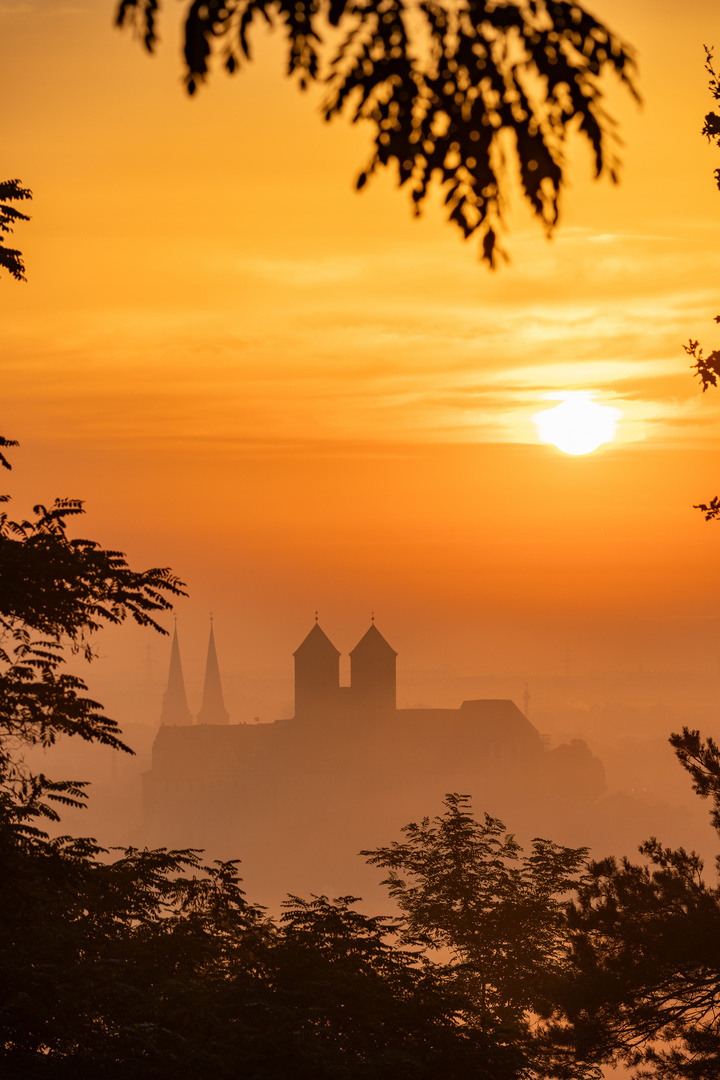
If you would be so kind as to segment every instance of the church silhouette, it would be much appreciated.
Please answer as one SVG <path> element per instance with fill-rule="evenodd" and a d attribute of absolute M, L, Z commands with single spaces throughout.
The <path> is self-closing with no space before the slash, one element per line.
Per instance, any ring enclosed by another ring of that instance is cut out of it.
<path fill-rule="evenodd" d="M 455 791 L 473 796 L 476 810 L 507 817 L 511 823 L 532 819 L 531 834 L 553 808 L 563 816 L 574 801 L 586 802 L 600 795 L 604 785 L 603 767 L 582 741 L 548 751 L 539 732 L 513 701 L 504 699 L 468 700 L 456 708 L 398 708 L 396 700 L 396 653 L 373 622 L 350 653 L 350 686 L 340 686 L 340 652 L 315 619 L 315 623 L 294 653 L 295 705 L 293 717 L 260 724 L 231 723 L 224 701 L 213 626 L 210 630 L 202 704 L 195 723 L 188 707 L 176 628 L 173 636 L 169 674 L 150 770 L 143 776 L 145 841 L 153 845 L 204 847 L 214 857 L 241 857 L 248 876 L 270 891 L 368 892 L 367 870 L 357 858 L 359 849 L 387 843 L 405 822 L 439 811 L 444 793 Z"/>

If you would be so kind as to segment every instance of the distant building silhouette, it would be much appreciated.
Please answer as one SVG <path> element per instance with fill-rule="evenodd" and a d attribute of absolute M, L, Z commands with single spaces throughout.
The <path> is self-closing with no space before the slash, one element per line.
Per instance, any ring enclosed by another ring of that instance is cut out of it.
<path fill-rule="evenodd" d="M 161 713 L 161 724 L 169 726 L 184 726 L 192 724 L 192 717 L 187 702 L 177 631 L 177 624 L 175 624 L 173 635 L 167 688 L 163 698 Z"/>
<path fill-rule="evenodd" d="M 295 716 L 299 719 L 329 715 L 339 707 L 339 663 L 340 653 L 319 626 L 317 619 L 314 626 L 294 653 L 295 669 Z"/>
<path fill-rule="evenodd" d="M 213 856 L 240 856 L 256 875 L 269 874 L 273 865 L 284 890 L 307 889 L 315 892 L 367 888 L 357 876 L 357 850 L 389 841 L 402 823 L 436 811 L 445 792 L 475 795 L 477 812 L 527 817 L 532 835 L 536 835 L 538 809 L 556 806 L 562 819 L 572 807 L 595 799 L 604 789 L 603 767 L 580 740 L 551 751 L 535 728 L 512 700 L 470 700 L 455 708 L 398 709 L 396 703 L 396 653 L 373 623 L 350 653 L 351 679 L 349 687 L 340 687 L 340 653 L 316 621 L 295 652 L 295 716 L 270 723 L 230 723 L 223 699 L 213 628 L 211 624 L 202 707 L 193 725 L 187 705 L 176 633 L 173 638 L 169 678 L 150 769 L 144 776 L 145 842 L 155 845 L 211 847 Z"/>
<path fill-rule="evenodd" d="M 369 629 L 350 653 L 351 669 L 351 682 L 349 687 L 340 687 L 339 662 L 341 653 L 332 643 L 317 622 L 295 652 L 295 720 L 334 718 L 353 715 L 368 719 L 396 712 L 396 653 L 376 628 L 373 620 Z"/>
<path fill-rule="evenodd" d="M 397 654 L 378 631 L 373 619 L 370 628 L 350 653 L 351 667 L 351 689 L 353 696 L 353 706 L 359 713 L 390 714 L 396 710 L 396 660 Z"/>
<path fill-rule="evenodd" d="M 203 694 L 201 709 L 197 716 L 197 723 L 204 725 L 229 725 L 229 714 L 225 707 L 215 644 L 213 625 L 211 620 Z"/>

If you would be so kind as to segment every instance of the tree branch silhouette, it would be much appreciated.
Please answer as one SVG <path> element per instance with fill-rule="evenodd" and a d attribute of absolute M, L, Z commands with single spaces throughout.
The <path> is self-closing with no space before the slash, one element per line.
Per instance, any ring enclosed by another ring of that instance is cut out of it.
<path fill-rule="evenodd" d="M 607 71 L 615 74 L 636 99 L 633 50 L 600 21 L 569 0 L 384 0 L 186 0 L 184 7 L 184 80 L 190 95 L 207 79 L 213 65 L 222 65 L 230 75 L 252 60 L 249 30 L 258 19 L 283 30 L 287 41 L 287 73 L 302 89 L 319 80 L 327 89 L 322 110 L 326 122 L 342 113 L 372 126 L 373 152 L 356 181 L 358 190 L 381 168 L 393 166 L 418 215 L 433 181 L 442 187 L 448 218 L 467 237 L 479 236 L 482 259 L 492 268 L 502 251 L 499 241 L 513 171 L 518 176 L 524 199 L 549 236 L 557 224 L 565 175 L 564 142 L 571 131 L 581 134 L 593 152 L 595 175 L 617 180 L 619 141 L 612 118 L 605 112 L 599 80 Z M 161 0 L 119 0 L 116 25 L 132 28 L 150 53 L 156 49 Z M 336 29 L 341 33 L 339 45 L 326 44 L 325 34 Z"/>
<path fill-rule="evenodd" d="M 32 199 L 32 192 L 22 187 L 18 179 L 0 181 L 0 267 L 8 271 L 12 277 L 19 281 L 25 281 L 25 266 L 21 251 L 5 246 L 5 237 L 13 232 L 16 222 L 30 220 L 29 216 L 21 212 L 13 203 Z"/>
<path fill-rule="evenodd" d="M 710 387 L 717 387 L 720 374 L 720 349 L 714 350 L 706 356 L 698 340 L 690 339 L 687 345 L 683 346 L 684 350 L 694 361 L 691 367 L 700 379 L 703 393 Z M 705 45 L 705 67 L 709 76 L 709 88 L 713 100 L 720 101 L 720 77 L 713 66 L 713 50 Z M 720 148 L 720 115 L 712 111 L 706 115 L 701 134 Z M 705 521 L 720 518 L 720 498 L 716 495 L 707 503 L 695 504 L 693 508 L 698 509 L 705 514 Z M 714 175 L 718 189 L 720 190 L 720 169 L 715 169 Z M 714 318 L 716 323 L 720 323 L 720 314 Z"/>

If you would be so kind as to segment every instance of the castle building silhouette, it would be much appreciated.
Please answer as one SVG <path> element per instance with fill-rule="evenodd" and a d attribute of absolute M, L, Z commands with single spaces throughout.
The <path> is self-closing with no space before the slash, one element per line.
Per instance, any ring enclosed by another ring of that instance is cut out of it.
<path fill-rule="evenodd" d="M 336 878 L 339 891 L 366 887 L 357 869 L 357 850 L 388 842 L 404 822 L 437 812 L 445 792 L 472 794 L 477 808 L 499 816 L 542 817 L 541 810 L 595 798 L 605 786 L 602 765 L 581 741 L 549 751 L 539 732 L 511 699 L 469 699 L 456 708 L 398 708 L 396 701 L 396 653 L 373 622 L 350 653 L 350 686 L 340 686 L 340 653 L 315 619 L 315 624 L 294 652 L 295 704 L 293 717 L 263 724 L 231 723 L 225 706 L 212 622 L 210 627 L 202 705 L 194 723 L 188 706 L 176 627 L 173 636 L 167 686 L 149 771 L 143 776 L 145 841 L 153 845 L 205 847 L 215 856 L 240 856 L 256 877 L 268 880 L 268 852 L 286 876 L 276 879 L 281 890 L 332 891 Z"/>

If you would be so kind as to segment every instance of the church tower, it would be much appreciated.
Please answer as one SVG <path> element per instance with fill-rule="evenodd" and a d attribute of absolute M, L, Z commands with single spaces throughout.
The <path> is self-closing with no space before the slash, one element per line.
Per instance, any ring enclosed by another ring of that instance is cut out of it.
<path fill-rule="evenodd" d="M 368 712 L 373 714 L 394 712 L 396 708 L 396 653 L 376 628 L 373 618 L 370 628 L 350 653 L 351 669 L 351 689 L 353 706 L 359 713 Z"/>
<path fill-rule="evenodd" d="M 200 711 L 197 716 L 197 723 L 203 725 L 229 725 L 229 715 L 225 707 L 215 644 L 212 616 L 211 618 L 210 631 L 207 656 L 202 703 Z"/>
<path fill-rule="evenodd" d="M 175 726 L 185 726 L 193 724 L 192 717 L 187 702 L 178 639 L 176 621 L 173 635 L 167 687 L 163 699 L 160 721 L 162 725 Z"/>
<path fill-rule="evenodd" d="M 294 653 L 295 667 L 295 716 L 299 719 L 313 718 L 331 715 L 339 707 L 339 663 L 340 653 L 319 626 L 316 615 L 315 625 Z"/>

